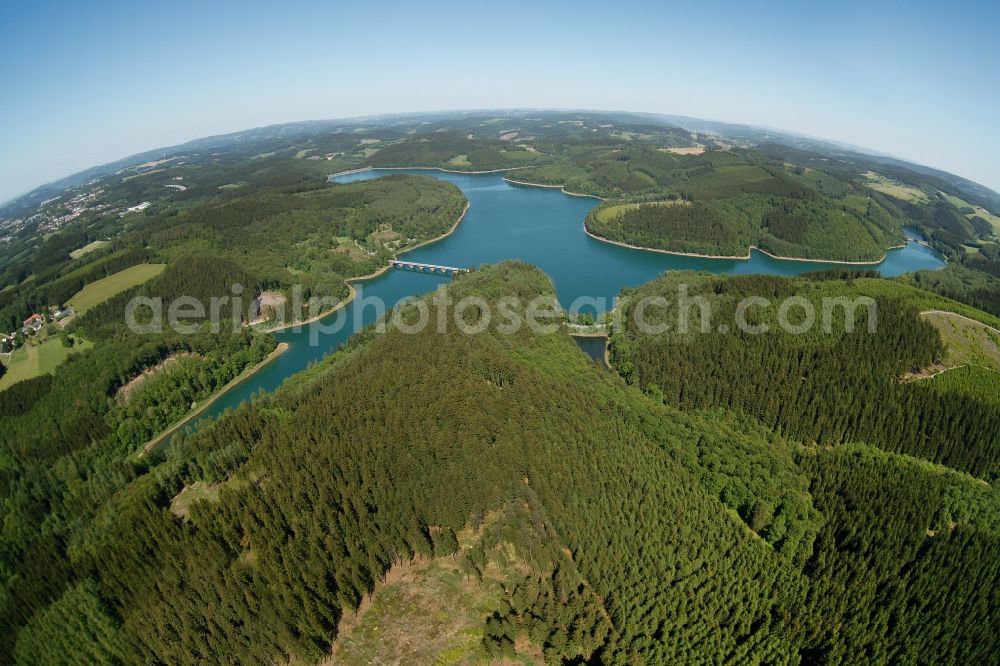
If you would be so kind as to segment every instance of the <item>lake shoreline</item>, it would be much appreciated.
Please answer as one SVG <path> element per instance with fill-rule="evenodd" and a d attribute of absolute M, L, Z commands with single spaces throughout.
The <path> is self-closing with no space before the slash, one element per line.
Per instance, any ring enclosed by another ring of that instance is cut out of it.
<path fill-rule="evenodd" d="M 362 276 L 352 277 L 346 280 L 349 290 L 349 295 L 332 308 L 302 321 L 297 321 L 272 327 L 261 332 L 270 333 L 308 325 L 335 313 L 350 304 L 355 298 L 357 293 L 353 283 L 371 280 L 380 276 L 392 268 L 392 264 L 388 264 L 373 272 Z M 453 224 L 447 231 L 440 235 L 394 253 L 393 261 L 406 253 L 427 245 L 439 242 L 454 233 L 467 214 L 471 203 L 467 200 L 462 212 Z"/>
<path fill-rule="evenodd" d="M 193 411 L 148 442 L 140 449 L 139 458 L 162 445 L 178 430 L 200 415 L 227 392 L 253 376 L 290 348 L 290 342 L 280 342 L 275 349 L 263 360 L 228 383 L 221 389 L 214 393 Z M 327 317 L 350 304 L 355 299 L 357 292 L 353 283 L 374 279 L 392 268 L 392 263 L 387 265 L 367 275 L 346 279 L 350 291 L 349 296 L 341 301 L 333 308 L 302 321 L 297 321 L 260 331 L 267 334 L 296 327 L 301 327 Z M 394 259 L 417 248 L 441 241 L 455 232 L 468 213 L 471 204 L 467 199 L 462 212 L 448 230 L 440 235 L 393 254 Z"/>
<path fill-rule="evenodd" d="M 328 179 L 359 173 L 370 171 L 389 170 L 399 171 L 412 170 L 430 170 L 448 173 L 476 175 L 499 173 L 528 168 L 532 168 L 528 166 L 520 166 L 497 169 L 485 170 L 477 170 L 473 171 L 465 170 L 447 169 L 442 167 L 420 166 L 384 167 L 366 166 L 327 175 Z"/>
<path fill-rule="evenodd" d="M 504 177 L 504 181 L 512 184 L 530 187 L 546 188 L 551 189 L 558 189 L 565 195 L 578 197 L 591 198 L 601 201 L 606 201 L 606 199 L 597 195 L 579 193 L 566 190 L 564 186 L 560 185 L 541 184 L 515 180 L 510 178 Z"/>
<path fill-rule="evenodd" d="M 639 246 L 605 238 L 590 231 L 584 221 L 584 232 L 596 240 L 633 249 L 656 252 L 678 256 L 707 259 L 732 260 L 749 260 L 754 249 L 776 260 L 863 266 L 869 265 L 874 266 L 883 263 L 887 257 L 888 250 L 905 248 L 907 244 L 889 246 L 881 259 L 870 261 L 852 261 L 828 259 L 817 259 L 801 257 L 789 257 L 773 254 L 755 245 L 750 245 L 746 255 L 714 255 L 677 251 Z M 504 181 L 509 183 L 523 186 L 556 189 L 569 196 L 586 197 L 593 198 L 603 202 L 609 200 L 599 196 L 574 192 L 565 189 L 564 185 L 543 184 L 533 183 L 504 177 Z"/>
<path fill-rule="evenodd" d="M 714 255 L 666 250 L 666 249 L 646 247 L 613 240 L 603 237 L 589 230 L 584 222 L 583 228 L 586 234 L 595 240 L 631 249 L 648 251 L 671 255 L 705 259 L 724 260 L 736 260 L 745 261 L 751 259 L 753 249 L 776 260 L 844 265 L 865 266 L 876 266 L 882 264 L 888 256 L 888 250 L 905 248 L 907 244 L 890 246 L 879 260 L 873 261 L 852 261 L 781 256 L 773 254 L 755 245 L 750 245 L 746 255 Z"/>
<path fill-rule="evenodd" d="M 250 368 L 240 373 L 219 390 L 212 394 L 193 410 L 177 422 L 166 429 L 142 446 L 137 455 L 140 458 L 160 447 L 176 432 L 201 414 L 220 398 L 233 388 L 252 377 L 259 371 L 268 365 L 290 348 L 289 342 L 281 342 L 262 360 Z"/>
<path fill-rule="evenodd" d="M 350 278 L 346 280 L 350 293 L 344 300 L 338 302 L 335 306 L 304 321 L 294 322 L 266 329 L 262 326 L 257 330 L 266 330 L 266 332 L 278 332 L 284 330 L 298 328 L 297 333 L 301 333 L 303 327 L 318 320 L 329 317 L 354 301 L 360 291 L 358 287 L 361 282 L 372 280 L 384 274 L 391 269 L 391 265 L 387 264 L 369 274 Z M 467 195 L 465 207 L 449 229 L 436 237 L 428 239 L 410 247 L 394 252 L 392 256 L 398 258 L 418 248 L 442 241 L 450 237 L 458 228 L 465 219 L 472 204 Z M 601 200 L 601 198 L 593 195 L 585 195 L 566 191 L 562 186 L 540 185 L 529 183 L 523 183 L 504 176 L 495 176 L 491 177 L 487 174 L 484 178 L 496 178 L 496 183 L 507 182 L 510 186 L 510 190 L 516 189 L 516 185 L 522 184 L 527 187 L 542 187 L 548 189 L 557 189 L 568 196 L 576 196 Z M 634 249 L 661 253 L 667 255 L 683 255 L 684 253 L 633 246 L 602 238 L 589 232 L 584 225 L 585 234 L 582 238 L 584 247 L 588 242 L 586 237 L 590 236 L 605 243 L 622 245 Z M 719 266 L 705 269 L 714 272 L 723 272 L 729 269 L 725 264 Z M 356 173 L 380 170 L 370 167 L 340 173 Z M 710 259 L 714 258 L 725 259 L 733 259 L 729 257 L 712 257 L 703 255 L 689 254 L 688 256 Z M 758 268 L 769 273 L 779 269 L 766 265 Z M 448 172 L 448 170 L 435 167 L 429 167 L 422 170 L 441 172 Z M 240 395 L 246 395 L 243 400 L 251 398 L 245 387 L 239 391 Z M 396 167 L 395 170 L 409 170 L 416 171 L 421 169 L 413 167 Z M 803 259 L 798 261 L 819 263 L 819 260 Z M 370 287 L 378 292 L 381 282 Z M 605 349 L 605 361 L 607 364 L 608 347 L 606 344 Z M 454 171 L 453 173 L 470 175 L 470 172 Z M 576 225 L 580 222 L 573 222 L 570 227 L 578 229 Z M 296 340 L 288 340 L 292 346 L 296 346 Z M 509 171 L 509 169 L 502 169 L 492 173 Z M 799 269 L 784 268 L 785 271 L 791 270 L 794 272 Z M 753 257 L 752 261 L 759 261 L 761 257 Z M 216 410 L 208 410 L 208 414 L 214 414 Z M 487 216 L 491 214 L 489 209 L 485 209 Z M 381 176 L 383 174 L 370 174 L 375 177 Z M 746 257 L 737 258 L 746 262 Z M 785 259 L 783 257 L 775 257 L 779 260 Z M 293 369 L 288 374 L 298 371 Z M 335 348 L 330 347 L 327 353 Z M 269 379 L 269 385 L 274 382 Z M 611 313 L 616 311 L 612 308 Z"/>
<path fill-rule="evenodd" d="M 608 239 L 591 232 L 587 227 L 585 221 L 583 227 L 586 234 L 596 240 L 626 248 L 701 259 L 730 260 L 746 261 L 752 259 L 752 251 L 756 250 L 775 260 L 855 266 L 876 266 L 881 264 L 888 258 L 888 251 L 905 248 L 907 244 L 889 246 L 880 259 L 869 261 L 854 261 L 783 256 L 774 254 L 755 245 L 750 245 L 746 255 L 716 255 L 667 250 L 659 248 L 646 247 Z M 378 167 L 369 166 L 331 174 L 328 178 L 375 170 L 432 170 L 448 173 L 476 175 L 507 172 L 531 167 L 527 166 L 488 170 L 474 171 L 451 170 L 439 167 Z M 591 198 L 604 202 L 609 199 L 595 195 L 568 191 L 564 185 L 541 184 L 504 177 L 505 182 L 520 186 L 555 189 L 568 196 Z M 359 280 L 377 276 L 386 269 L 363 278 L 353 278 L 350 280 Z M 408 249 L 415 249 L 420 246 L 443 238 L 447 235 Z M 930 247 L 925 241 L 921 243 Z"/>

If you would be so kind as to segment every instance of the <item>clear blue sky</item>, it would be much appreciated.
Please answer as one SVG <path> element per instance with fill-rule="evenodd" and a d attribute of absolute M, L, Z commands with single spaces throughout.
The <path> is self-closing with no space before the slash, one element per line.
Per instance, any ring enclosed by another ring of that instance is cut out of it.
<path fill-rule="evenodd" d="M 2 2 L 0 14 L 0 201 L 62 176 L 134 153 L 199 137 L 273 123 L 394 112 L 501 107 L 581 108 L 661 112 L 768 126 L 856 144 L 941 168 L 1000 190 L 1000 11 L 998 2 L 809 2 L 782 0 L 564 3 L 532 2 L 314 2 L 310 3 L 198 2 Z"/>

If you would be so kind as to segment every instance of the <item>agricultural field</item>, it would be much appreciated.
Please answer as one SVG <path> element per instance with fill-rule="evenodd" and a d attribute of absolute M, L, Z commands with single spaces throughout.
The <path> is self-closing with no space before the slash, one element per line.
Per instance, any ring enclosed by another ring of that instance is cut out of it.
<path fill-rule="evenodd" d="M 988 221 L 992 226 L 995 234 L 1000 234 L 1000 216 L 995 215 L 990 212 L 981 206 L 974 205 L 956 196 L 941 192 L 941 194 L 947 201 L 960 210 L 970 209 L 974 212 L 964 214 L 970 219 L 977 216 Z"/>
<path fill-rule="evenodd" d="M 68 303 L 75 308 L 78 313 L 82 314 L 96 305 L 113 296 L 131 287 L 141 284 L 158 275 L 165 269 L 166 264 L 154 264 L 142 263 L 86 285 L 83 289 L 69 299 Z"/>
<path fill-rule="evenodd" d="M 921 189 L 894 181 L 880 174 L 868 170 L 864 175 L 868 180 L 868 186 L 878 191 L 889 195 L 901 200 L 919 204 L 927 203 L 929 199 L 926 193 Z"/>
<path fill-rule="evenodd" d="M 78 339 L 72 347 L 65 347 L 58 337 L 53 337 L 37 345 L 29 342 L 11 353 L 8 359 L 3 361 L 8 370 L 0 379 L 0 390 L 5 389 L 17 382 L 47 374 L 53 374 L 56 367 L 64 361 L 70 353 L 90 349 L 94 345 L 89 341 Z"/>
<path fill-rule="evenodd" d="M 96 250 L 100 249 L 109 245 L 111 242 L 104 240 L 95 240 L 84 246 L 70 252 L 69 255 L 71 258 L 76 259 Z"/>

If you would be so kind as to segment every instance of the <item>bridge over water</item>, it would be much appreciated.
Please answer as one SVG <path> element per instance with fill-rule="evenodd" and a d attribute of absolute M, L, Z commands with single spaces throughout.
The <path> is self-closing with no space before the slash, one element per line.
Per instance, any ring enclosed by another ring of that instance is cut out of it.
<path fill-rule="evenodd" d="M 447 266 L 400 260 L 391 260 L 390 265 L 401 269 L 419 272 L 439 273 L 453 275 L 460 273 L 468 272 L 469 269 Z"/>

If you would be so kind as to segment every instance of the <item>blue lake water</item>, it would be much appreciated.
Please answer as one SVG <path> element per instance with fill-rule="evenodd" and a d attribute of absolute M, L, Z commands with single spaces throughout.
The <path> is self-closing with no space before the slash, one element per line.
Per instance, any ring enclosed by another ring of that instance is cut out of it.
<path fill-rule="evenodd" d="M 583 222 L 588 211 L 598 203 L 596 199 L 570 196 L 555 189 L 512 185 L 504 181 L 501 173 L 473 175 L 424 170 L 406 171 L 432 175 L 459 186 L 471 204 L 465 218 L 450 237 L 404 254 L 407 260 L 457 267 L 465 267 L 517 258 L 541 267 L 553 281 L 559 301 L 566 308 L 579 296 L 596 299 L 593 309 L 600 310 L 613 305 L 613 299 L 622 287 L 640 285 L 668 270 L 687 269 L 723 274 L 767 273 L 787 276 L 837 265 L 828 263 L 779 260 L 753 250 L 749 260 L 727 260 L 686 257 L 622 247 L 596 240 L 584 233 Z M 319 323 L 330 329 L 335 319 L 344 325 L 337 331 L 318 334 L 307 326 L 277 332 L 274 336 L 291 347 L 266 367 L 219 398 L 195 423 L 241 403 L 259 391 L 273 391 L 284 379 L 335 349 L 360 327 L 374 321 L 379 314 L 373 307 L 362 310 L 349 306 Z M 451 280 L 448 276 L 393 269 L 374 279 L 357 282 L 358 299 L 378 297 L 390 307 L 402 298 L 426 293 Z M 918 270 L 943 268 L 944 261 L 931 249 L 911 239 L 904 248 L 890 250 L 882 264 L 863 268 L 875 268 L 887 277 Z M 338 183 L 375 178 L 401 171 L 372 170 L 336 177 Z"/>

